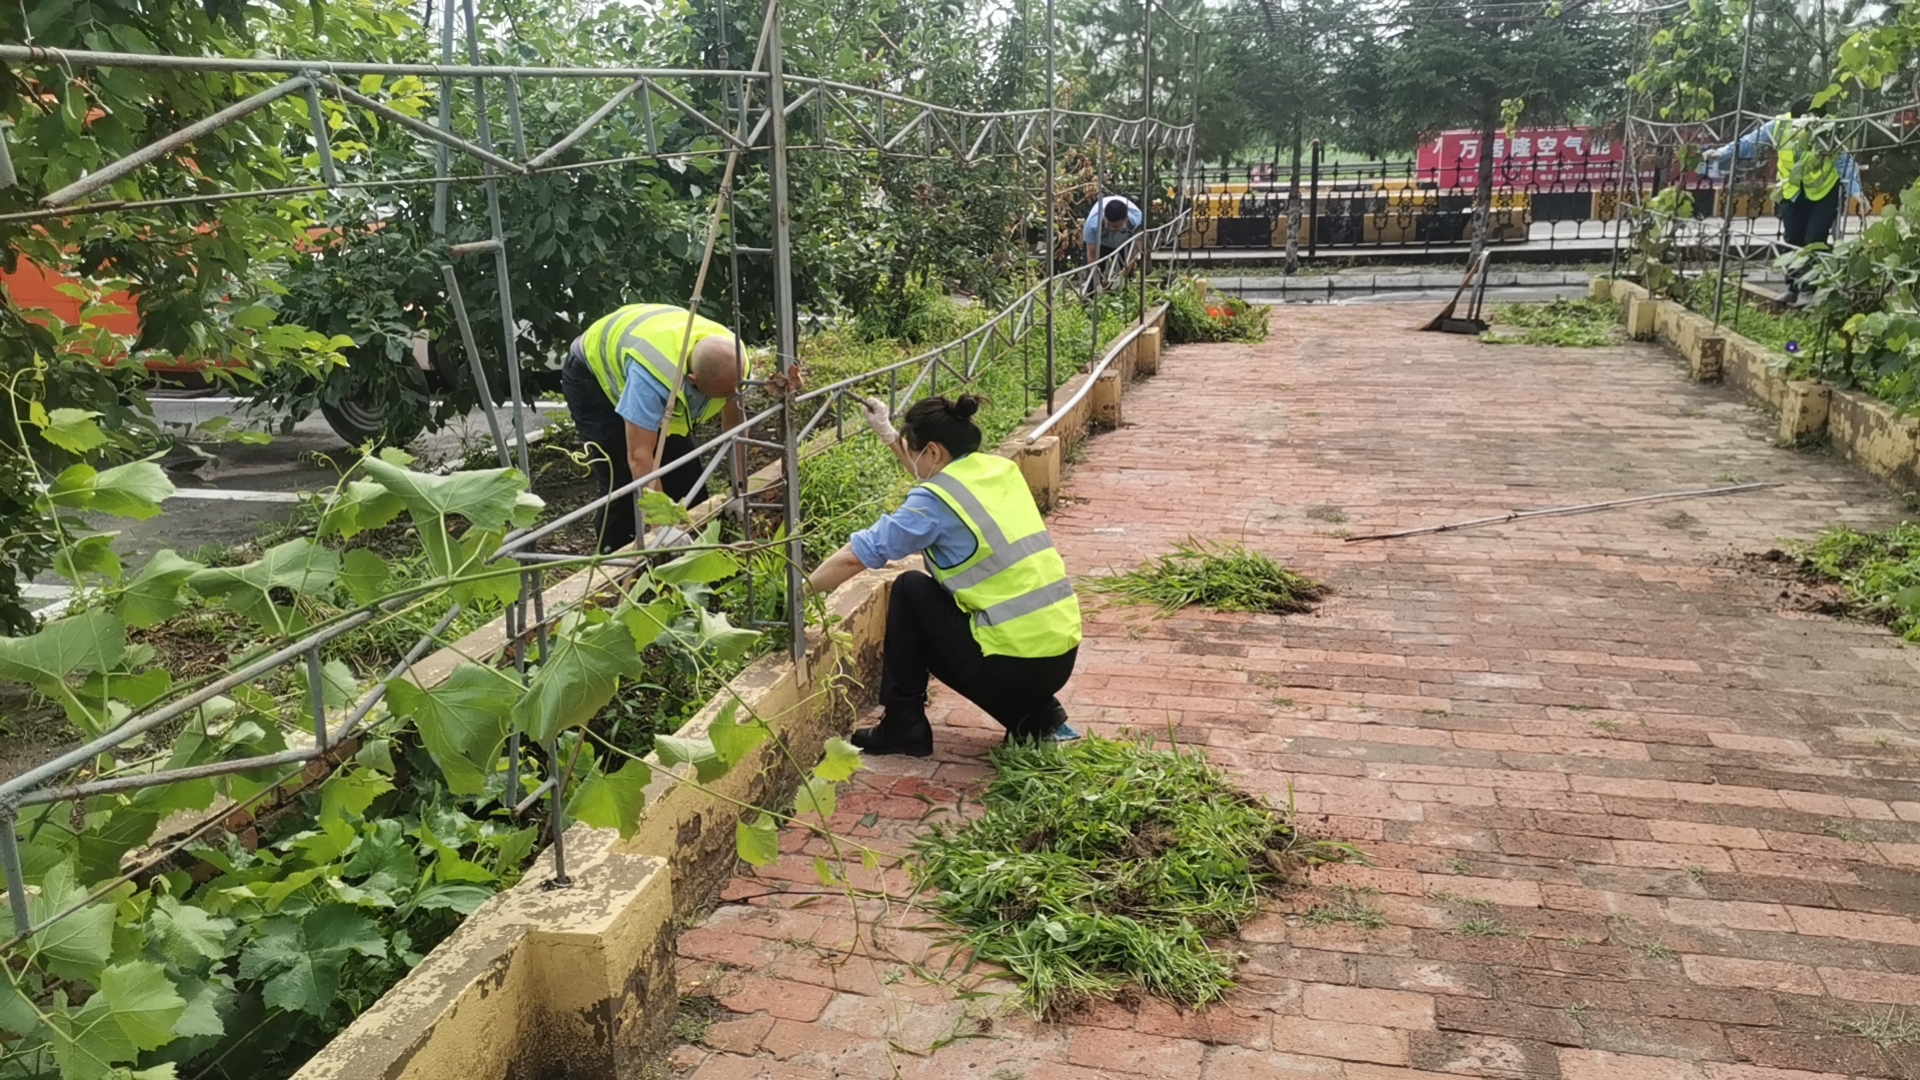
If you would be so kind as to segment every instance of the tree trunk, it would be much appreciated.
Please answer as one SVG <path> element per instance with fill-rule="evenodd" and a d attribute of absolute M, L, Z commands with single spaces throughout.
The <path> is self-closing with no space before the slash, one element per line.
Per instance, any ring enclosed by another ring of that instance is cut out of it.
<path fill-rule="evenodd" d="M 1469 257 L 1470 268 L 1478 260 L 1487 242 L 1494 177 L 1494 138 L 1500 129 L 1498 111 L 1490 110 L 1482 122 L 1477 184 L 1472 225 L 1473 237 Z"/>
<path fill-rule="evenodd" d="M 1285 272 L 1289 275 L 1297 271 L 1299 264 L 1298 241 L 1301 223 L 1300 188 L 1302 153 L 1302 131 L 1300 123 L 1296 120 L 1293 127 L 1290 180 L 1288 194 L 1288 201 Z"/>

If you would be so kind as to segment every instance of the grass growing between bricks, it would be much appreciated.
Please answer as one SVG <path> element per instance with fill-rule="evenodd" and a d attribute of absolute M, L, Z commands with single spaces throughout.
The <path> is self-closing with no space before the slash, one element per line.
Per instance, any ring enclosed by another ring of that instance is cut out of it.
<path fill-rule="evenodd" d="M 1139 569 L 1085 581 L 1088 591 L 1113 596 L 1118 603 L 1153 605 L 1164 615 L 1195 604 L 1215 611 L 1284 614 L 1308 611 L 1329 592 L 1328 587 L 1283 567 L 1268 556 L 1240 545 L 1211 542 L 1190 538 L 1176 545 L 1173 553 L 1157 557 Z"/>
<path fill-rule="evenodd" d="M 1856 613 L 1884 622 L 1908 641 L 1920 641 L 1920 523 L 1904 522 L 1882 532 L 1860 532 L 1843 526 L 1830 529 L 1815 541 L 1796 547 L 1795 552 L 1805 569 L 1841 585 Z"/>
<path fill-rule="evenodd" d="M 956 830 L 939 828 L 915 844 L 917 880 L 938 890 L 931 905 L 960 930 L 959 939 L 977 959 L 1001 965 L 1022 985 L 1024 1003 L 1040 1016 L 1134 987 L 1189 1007 L 1217 1000 L 1234 984 L 1234 957 L 1207 945 L 1205 937 L 1230 934 L 1257 911 L 1262 898 L 1283 884 L 1291 866 L 1346 857 L 1351 847 L 1300 837 L 1288 815 L 1236 789 L 1197 752 L 1091 737 L 1072 744 L 1002 748 L 992 755 L 997 775 L 985 795 L 986 815 Z"/>
<path fill-rule="evenodd" d="M 1480 340 L 1494 344 L 1514 344 L 1571 347 L 1598 347 L 1613 344 L 1619 340 L 1617 308 L 1611 303 L 1591 300 L 1559 299 L 1544 304 L 1532 303 L 1500 304 L 1490 307 L 1490 321 L 1497 326 L 1519 329 L 1520 334 L 1491 329 Z"/>

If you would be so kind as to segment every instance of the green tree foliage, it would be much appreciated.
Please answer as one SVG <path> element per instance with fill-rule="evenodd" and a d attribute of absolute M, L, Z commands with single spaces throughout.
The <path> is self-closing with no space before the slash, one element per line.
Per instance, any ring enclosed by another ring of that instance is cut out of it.
<path fill-rule="evenodd" d="M 1492 146 L 1496 132 L 1514 123 L 1561 121 L 1578 114 L 1621 76 L 1622 46 L 1620 27 L 1581 4 L 1550 4 L 1545 10 L 1521 9 L 1493 0 L 1436 0 L 1412 5 L 1403 13 L 1407 23 L 1394 40 L 1384 68 L 1385 103 L 1402 131 L 1422 137 L 1453 126 L 1470 128 L 1481 134 L 1476 209 L 1483 222 L 1494 186 Z"/>

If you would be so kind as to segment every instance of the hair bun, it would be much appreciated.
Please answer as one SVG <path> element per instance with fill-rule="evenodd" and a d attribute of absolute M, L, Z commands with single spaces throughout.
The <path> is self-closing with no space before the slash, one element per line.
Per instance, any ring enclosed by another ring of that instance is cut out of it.
<path fill-rule="evenodd" d="M 961 395 L 951 404 L 950 411 L 955 417 L 963 420 L 971 418 L 978 412 L 980 405 L 980 398 L 973 395 Z"/>

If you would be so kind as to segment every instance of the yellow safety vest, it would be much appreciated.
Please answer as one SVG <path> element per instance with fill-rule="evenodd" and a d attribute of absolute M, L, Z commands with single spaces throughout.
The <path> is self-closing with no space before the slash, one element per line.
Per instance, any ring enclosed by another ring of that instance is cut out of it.
<path fill-rule="evenodd" d="M 952 508 L 976 539 L 976 550 L 968 560 L 946 570 L 936 566 L 929 551 L 926 568 L 971 616 L 971 630 L 984 655 L 1039 658 L 1059 656 L 1078 645 L 1082 637 L 1081 610 L 1063 561 L 1053 545 L 1019 467 L 1006 458 L 978 452 L 953 461 L 943 471 L 920 485 Z"/>
<path fill-rule="evenodd" d="M 718 416 L 725 404 L 724 399 L 709 400 L 698 417 L 691 417 L 680 376 L 681 365 L 696 343 L 713 336 L 733 336 L 725 326 L 696 314 L 692 316 L 692 332 L 688 336 L 688 309 L 661 304 L 633 304 L 621 308 L 591 324 L 580 340 L 585 360 L 611 401 L 618 402 L 625 388 L 628 359 L 636 361 L 671 391 L 680 384 L 684 391 L 671 404 L 667 435 L 687 434 L 693 425 Z M 741 379 L 747 378 L 743 354 Z"/>
<path fill-rule="evenodd" d="M 1813 147 L 1810 129 L 1804 124 L 1796 124 L 1791 116 L 1783 115 L 1774 120 L 1772 138 L 1777 154 L 1777 187 L 1779 199 L 1790 200 L 1804 193 L 1807 200 L 1818 201 L 1826 197 L 1840 181 L 1835 155 Z"/>

